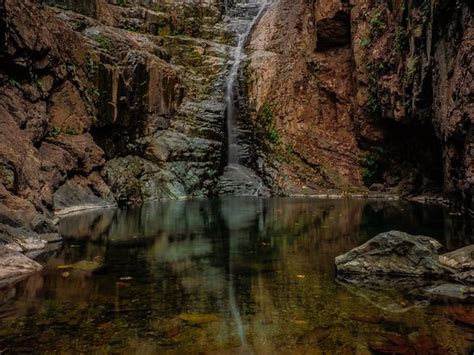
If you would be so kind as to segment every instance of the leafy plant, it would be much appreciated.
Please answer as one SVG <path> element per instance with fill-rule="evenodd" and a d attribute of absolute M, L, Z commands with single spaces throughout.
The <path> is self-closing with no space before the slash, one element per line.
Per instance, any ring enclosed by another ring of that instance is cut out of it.
<path fill-rule="evenodd" d="M 127 0 L 117 0 L 117 5 L 122 6 L 126 6 L 127 4 Z"/>

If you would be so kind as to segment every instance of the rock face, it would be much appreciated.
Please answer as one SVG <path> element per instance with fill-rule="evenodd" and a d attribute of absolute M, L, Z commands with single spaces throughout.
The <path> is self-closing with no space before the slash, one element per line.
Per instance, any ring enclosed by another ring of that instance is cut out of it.
<path fill-rule="evenodd" d="M 276 157 L 287 151 L 291 151 L 291 159 L 284 159 L 285 178 L 277 182 L 281 185 L 296 184 L 363 189 L 363 185 L 404 194 L 444 194 L 468 209 L 473 209 L 474 164 L 473 137 L 474 105 L 472 100 L 474 67 L 473 43 L 474 18 L 472 5 L 467 1 L 448 2 L 436 0 L 420 1 L 397 0 L 389 2 L 331 0 L 309 1 L 280 0 L 272 3 L 267 12 L 255 29 L 250 46 L 252 50 L 247 72 L 247 86 L 252 119 Z"/>
<path fill-rule="evenodd" d="M 224 106 L 222 95 L 233 37 L 222 24 L 223 7 L 219 0 L 162 2 L 130 0 L 120 2 L 101 0 L 62 1 L 6 0 L 0 4 L 0 189 L 0 225 L 14 228 L 27 227 L 37 239 L 39 234 L 53 232 L 55 228 L 50 219 L 53 212 L 59 214 L 85 208 L 111 206 L 120 203 L 140 202 L 147 199 L 176 198 L 208 195 L 221 169 Z M 8 243 L 6 233 L 3 243 Z"/>
<path fill-rule="evenodd" d="M 365 275 L 387 275 L 410 276 L 440 276 L 446 272 L 439 261 L 438 251 L 441 247 L 440 243 L 433 239 L 425 236 L 414 236 L 403 232 L 395 231 L 390 231 L 376 236 L 364 244 L 336 258 L 336 268 L 338 273 L 356 274 Z"/>

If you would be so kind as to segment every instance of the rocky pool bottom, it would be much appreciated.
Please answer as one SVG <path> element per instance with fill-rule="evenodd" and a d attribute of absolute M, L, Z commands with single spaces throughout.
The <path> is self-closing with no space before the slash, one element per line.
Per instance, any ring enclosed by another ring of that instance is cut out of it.
<path fill-rule="evenodd" d="M 56 250 L 40 257 L 44 270 L 11 287 L 0 290 L 0 353 L 53 352 L 104 353 L 254 353 L 259 354 L 282 353 L 454 353 L 465 354 L 474 349 L 474 304 L 471 298 L 452 298 L 417 292 L 417 286 L 403 280 L 392 279 L 382 287 L 353 285 L 336 280 L 334 258 L 363 243 L 378 233 L 392 229 L 431 236 L 440 241 L 446 252 L 473 243 L 472 221 L 453 215 L 443 208 L 400 202 L 345 200 L 227 198 L 212 200 L 179 201 L 149 204 L 139 208 L 95 211 L 65 218 L 59 226 L 65 240 Z"/>

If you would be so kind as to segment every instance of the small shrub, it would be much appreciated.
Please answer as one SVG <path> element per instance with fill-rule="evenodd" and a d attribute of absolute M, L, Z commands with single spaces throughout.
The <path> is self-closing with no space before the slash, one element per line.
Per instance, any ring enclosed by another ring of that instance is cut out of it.
<path fill-rule="evenodd" d="M 383 21 L 382 16 L 382 12 L 379 10 L 374 13 L 369 21 L 371 38 L 374 38 L 380 35 L 386 27 L 384 22 Z"/>
<path fill-rule="evenodd" d="M 48 137 L 54 138 L 55 137 L 59 136 L 62 132 L 61 128 L 60 128 L 56 126 L 50 126 L 48 129 Z"/>
<path fill-rule="evenodd" d="M 98 68 L 98 64 L 93 60 L 92 55 L 91 53 L 88 53 L 86 57 L 86 61 L 87 75 L 89 79 L 90 79 L 94 78 L 96 73 L 97 73 Z"/>
<path fill-rule="evenodd" d="M 278 144 L 280 141 L 280 135 L 276 128 L 273 126 L 272 126 L 268 128 L 267 133 L 267 138 L 270 142 L 274 144 Z"/>
<path fill-rule="evenodd" d="M 368 48 L 371 44 L 371 40 L 368 38 L 364 38 L 362 39 L 361 39 L 359 44 L 360 44 L 361 47 L 365 49 L 366 48 Z"/>
<path fill-rule="evenodd" d="M 383 170 L 384 151 L 382 147 L 374 147 L 369 151 L 361 162 L 361 174 L 365 185 L 369 186 L 381 179 Z"/>
<path fill-rule="evenodd" d="M 11 85 L 19 89 L 21 89 L 21 84 L 17 81 L 14 79 L 10 78 L 9 81 L 10 85 Z"/>
<path fill-rule="evenodd" d="M 406 34 L 405 30 L 402 26 L 398 26 L 395 32 L 394 41 L 394 47 L 395 49 L 398 53 L 402 53 L 405 48 L 406 42 Z"/>
<path fill-rule="evenodd" d="M 95 39 L 97 43 L 98 43 L 100 47 L 108 52 L 111 52 L 114 48 L 114 46 L 111 40 L 107 37 L 103 35 L 99 34 L 100 35 L 97 35 Z"/>
<path fill-rule="evenodd" d="M 133 23 L 129 23 L 125 25 L 124 29 L 131 32 L 139 32 L 140 29 L 138 25 Z"/>
<path fill-rule="evenodd" d="M 382 113 L 381 106 L 381 105 L 377 95 L 375 92 L 370 92 L 369 95 L 367 103 L 367 105 L 372 113 L 373 114 L 377 116 L 378 118 L 381 117 L 381 111 Z"/>
<path fill-rule="evenodd" d="M 78 135 L 79 133 L 76 129 L 72 128 L 67 128 L 65 131 L 66 134 L 71 135 Z"/>

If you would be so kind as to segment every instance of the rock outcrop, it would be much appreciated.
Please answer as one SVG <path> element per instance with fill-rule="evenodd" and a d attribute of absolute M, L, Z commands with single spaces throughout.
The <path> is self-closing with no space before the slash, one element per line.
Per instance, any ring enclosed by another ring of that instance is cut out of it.
<path fill-rule="evenodd" d="M 379 234 L 362 245 L 336 258 L 336 268 L 338 273 L 365 275 L 424 276 L 441 276 L 445 274 L 445 270 L 439 260 L 438 250 L 442 247 L 440 243 L 434 239 L 424 236 L 415 236 L 399 231 L 392 231 Z"/>

